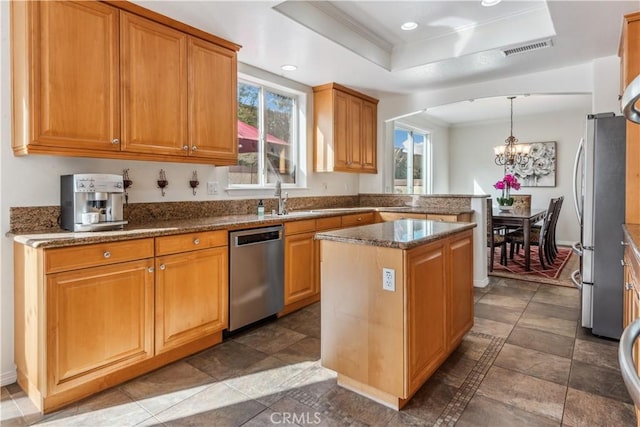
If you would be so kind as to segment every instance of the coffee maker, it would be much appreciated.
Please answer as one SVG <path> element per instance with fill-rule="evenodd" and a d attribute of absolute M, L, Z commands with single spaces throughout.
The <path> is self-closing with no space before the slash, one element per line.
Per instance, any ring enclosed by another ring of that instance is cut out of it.
<path fill-rule="evenodd" d="M 61 220 L 60 224 L 63 229 L 71 231 L 102 231 L 122 229 L 127 222 L 123 220 L 123 200 L 124 188 L 122 176 L 113 174 L 74 174 L 61 176 Z"/>

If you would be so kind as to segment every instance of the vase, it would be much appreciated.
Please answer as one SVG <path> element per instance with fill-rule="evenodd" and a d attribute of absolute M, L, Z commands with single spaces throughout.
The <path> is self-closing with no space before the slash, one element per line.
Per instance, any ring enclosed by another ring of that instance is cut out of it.
<path fill-rule="evenodd" d="M 513 206 L 511 205 L 499 205 L 499 210 L 503 212 L 510 212 L 513 208 Z"/>

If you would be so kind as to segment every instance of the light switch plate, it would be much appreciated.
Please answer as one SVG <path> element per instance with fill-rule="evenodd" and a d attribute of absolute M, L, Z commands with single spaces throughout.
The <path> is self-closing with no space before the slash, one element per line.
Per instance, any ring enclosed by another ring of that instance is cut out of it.
<path fill-rule="evenodd" d="M 387 268 L 383 268 L 382 275 L 382 284 L 383 290 L 392 291 L 390 292 L 395 292 L 395 270 L 393 269 Z"/>

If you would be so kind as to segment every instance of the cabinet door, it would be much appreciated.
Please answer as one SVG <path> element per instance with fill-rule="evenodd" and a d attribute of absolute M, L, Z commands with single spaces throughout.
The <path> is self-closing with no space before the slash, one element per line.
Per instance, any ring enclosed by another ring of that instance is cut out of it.
<path fill-rule="evenodd" d="M 285 240 L 285 296 L 284 301 L 285 305 L 290 304 L 302 299 L 315 295 L 318 291 L 316 269 L 316 264 L 319 260 L 316 256 L 316 246 L 314 240 L 315 231 L 314 232 L 287 236 Z"/>
<path fill-rule="evenodd" d="M 377 173 L 377 105 L 367 101 L 363 101 L 362 106 L 362 133 L 361 137 L 362 139 L 361 146 L 362 144 L 361 162 L 362 172 L 371 173 Z"/>
<path fill-rule="evenodd" d="M 151 357 L 153 353 L 153 311 L 154 305 L 152 260 L 148 259 L 81 270 L 47 275 L 47 356 L 48 390 L 52 393 L 76 386 L 83 382 L 103 376 L 108 373 Z"/>
<path fill-rule="evenodd" d="M 448 304 L 447 317 L 449 344 L 449 349 L 459 344 L 464 336 L 473 326 L 474 316 L 473 277 L 473 239 L 471 230 L 456 236 L 452 237 L 449 247 L 449 254 L 448 258 L 450 275 L 448 279 Z"/>
<path fill-rule="evenodd" d="M 33 143 L 62 148 L 102 150 L 119 150 L 120 146 L 111 142 L 120 137 L 120 111 L 118 57 L 118 10 L 99 2 L 45 2 L 33 2 L 35 31 L 33 51 L 34 66 L 32 70 L 21 70 L 26 73 L 33 72 L 32 88 L 34 105 L 33 118 Z M 19 47 L 27 50 L 28 45 Z"/>
<path fill-rule="evenodd" d="M 121 12 L 121 64 L 123 124 L 122 149 L 131 152 L 177 155 L 188 155 L 187 136 L 187 35 L 157 23 L 125 12 Z"/>
<path fill-rule="evenodd" d="M 348 112 L 349 123 L 348 146 L 348 161 L 347 165 L 349 169 L 360 170 L 362 167 L 362 156 L 363 134 L 362 129 L 363 101 L 360 99 L 349 95 Z"/>
<path fill-rule="evenodd" d="M 350 128 L 351 125 L 348 113 L 350 96 L 339 91 L 334 90 L 334 127 L 333 129 L 334 171 L 347 171 L 348 169 L 350 158 L 349 148 Z"/>
<path fill-rule="evenodd" d="M 416 390 L 437 368 L 447 355 L 446 306 L 447 287 L 445 241 L 443 240 L 407 251 L 405 268 L 406 274 L 405 313 L 406 319 L 405 364 L 408 394 Z"/>
<path fill-rule="evenodd" d="M 189 37 L 189 146 L 191 155 L 219 160 L 216 164 L 237 164 L 238 145 L 237 138 L 237 69 L 236 53 L 200 39 Z"/>
<path fill-rule="evenodd" d="M 228 295 L 228 247 L 220 247 L 156 258 L 156 355 L 218 331 L 227 327 Z"/>

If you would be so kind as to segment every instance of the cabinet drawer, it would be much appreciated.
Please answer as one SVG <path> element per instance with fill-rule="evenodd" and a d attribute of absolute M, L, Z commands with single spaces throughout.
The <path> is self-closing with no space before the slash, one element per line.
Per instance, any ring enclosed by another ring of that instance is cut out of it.
<path fill-rule="evenodd" d="M 457 222 L 459 216 L 455 215 L 441 214 L 427 214 L 427 218 L 428 220 L 441 221 L 453 222 Z"/>
<path fill-rule="evenodd" d="M 94 266 L 111 264 L 121 262 L 153 257 L 154 253 L 153 238 L 141 239 L 116 242 L 111 242 L 45 250 L 45 273 L 51 273 L 72 270 Z"/>
<path fill-rule="evenodd" d="M 227 230 L 190 233 L 171 236 L 159 237 L 155 239 L 155 244 L 156 256 L 158 256 L 195 250 L 204 249 L 220 246 L 224 246 L 228 244 L 228 234 Z"/>
<path fill-rule="evenodd" d="M 404 219 L 419 219 L 423 220 L 427 219 L 427 215 L 418 213 L 409 213 L 387 212 L 379 212 L 378 214 L 381 220 L 386 222 L 388 221 L 392 221 Z"/>
<path fill-rule="evenodd" d="M 342 224 L 342 218 L 339 216 L 333 216 L 335 217 L 322 218 L 316 219 L 316 231 L 321 231 L 333 229 L 337 229 L 341 228 Z"/>
<path fill-rule="evenodd" d="M 371 224 L 374 222 L 374 212 L 370 212 L 366 213 L 355 214 L 347 215 L 342 216 L 342 227 L 347 227 Z"/>
<path fill-rule="evenodd" d="M 316 225 L 316 220 L 310 219 L 311 220 L 295 221 L 287 222 L 284 224 L 285 230 L 285 235 L 289 235 L 315 231 Z"/>

